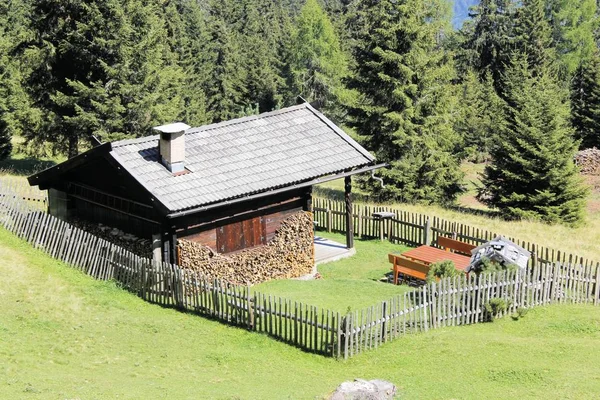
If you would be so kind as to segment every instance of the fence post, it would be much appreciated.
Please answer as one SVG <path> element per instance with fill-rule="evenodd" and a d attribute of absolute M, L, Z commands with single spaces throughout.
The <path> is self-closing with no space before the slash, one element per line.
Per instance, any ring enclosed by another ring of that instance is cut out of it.
<path fill-rule="evenodd" d="M 423 230 L 424 228 L 424 245 L 430 245 L 431 243 L 431 223 L 429 218 L 427 218 L 424 225 Z"/>
<path fill-rule="evenodd" d="M 326 226 L 327 232 L 331 232 L 332 222 L 332 212 L 330 208 L 329 207 L 326 209 L 327 215 L 327 219 Z"/>
<path fill-rule="evenodd" d="M 595 291 L 594 300 L 594 305 L 598 305 L 598 303 L 600 300 L 600 263 L 598 263 L 596 267 L 596 277 L 595 288 L 594 293 Z"/>
<path fill-rule="evenodd" d="M 380 342 L 386 342 L 387 340 L 387 311 L 387 301 L 383 301 L 385 302 L 382 302 L 382 320 L 381 337 Z"/>
<path fill-rule="evenodd" d="M 341 322 L 338 329 L 338 358 L 343 352 L 343 358 L 346 359 L 348 358 L 348 314 L 341 318 Z"/>
<path fill-rule="evenodd" d="M 247 301 L 247 305 L 248 319 L 247 317 L 248 325 L 248 330 L 252 330 L 253 329 L 254 321 L 254 312 L 252 304 L 253 304 L 253 301 L 250 295 L 250 285 L 248 284 L 246 288 Z"/>

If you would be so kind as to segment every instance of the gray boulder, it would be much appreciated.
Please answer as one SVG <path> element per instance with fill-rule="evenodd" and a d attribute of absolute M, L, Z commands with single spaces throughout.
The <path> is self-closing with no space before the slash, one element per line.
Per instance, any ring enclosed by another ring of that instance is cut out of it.
<path fill-rule="evenodd" d="M 374 380 L 368 381 L 360 379 L 356 379 L 352 382 L 343 382 L 330 397 L 330 400 L 390 400 L 394 398 L 396 394 L 396 386 L 389 382 L 381 380 Z"/>

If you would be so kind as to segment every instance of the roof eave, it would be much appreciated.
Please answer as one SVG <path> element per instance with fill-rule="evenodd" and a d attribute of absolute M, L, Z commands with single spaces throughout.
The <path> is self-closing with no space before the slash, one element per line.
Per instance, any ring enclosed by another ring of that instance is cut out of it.
<path fill-rule="evenodd" d="M 112 149 L 111 143 L 104 143 L 61 163 L 48 168 L 42 171 L 32 175 L 27 178 L 30 186 L 38 186 L 40 190 L 45 190 L 51 187 L 50 185 L 58 179 L 62 174 L 87 162 L 91 159 L 103 156 L 109 153 Z"/>

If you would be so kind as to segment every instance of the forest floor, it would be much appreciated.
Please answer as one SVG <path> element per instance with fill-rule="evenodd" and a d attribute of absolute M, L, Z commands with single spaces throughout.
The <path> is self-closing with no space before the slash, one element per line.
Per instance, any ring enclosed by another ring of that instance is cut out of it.
<path fill-rule="evenodd" d="M 97 281 L 47 256 L 0 228 L 0 389 L 0 398 L 44 399 L 55 398 L 135 399 L 154 398 L 188 399 L 323 399 L 342 382 L 356 378 L 389 380 L 398 386 L 401 399 L 499 399 L 510 398 L 533 399 L 594 399 L 600 391 L 600 366 L 597 362 L 600 339 L 600 313 L 591 305 L 556 305 L 534 309 L 517 321 L 507 318 L 491 323 L 460 327 L 450 327 L 404 337 L 346 361 L 339 361 L 307 353 L 262 335 L 231 327 L 204 318 L 149 304 L 109 282 Z M 369 271 L 352 270 L 348 273 L 371 275 Z"/>

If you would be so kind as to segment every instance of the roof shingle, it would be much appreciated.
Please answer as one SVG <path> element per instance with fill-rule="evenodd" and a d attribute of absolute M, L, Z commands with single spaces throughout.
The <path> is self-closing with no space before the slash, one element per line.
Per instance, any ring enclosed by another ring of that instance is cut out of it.
<path fill-rule="evenodd" d="M 172 212 L 210 204 L 311 180 L 320 177 L 372 164 L 375 158 L 320 113 L 306 103 L 272 112 L 186 130 L 185 166 L 191 173 L 175 176 L 161 164 L 158 149 L 158 135 L 137 139 L 113 142 L 110 155 L 141 184 Z"/>

